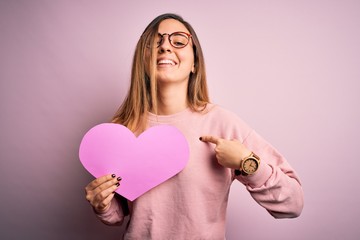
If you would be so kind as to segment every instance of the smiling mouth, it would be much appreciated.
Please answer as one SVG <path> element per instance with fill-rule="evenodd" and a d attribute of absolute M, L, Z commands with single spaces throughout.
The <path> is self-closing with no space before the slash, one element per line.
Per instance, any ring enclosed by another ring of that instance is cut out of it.
<path fill-rule="evenodd" d="M 177 64 L 173 61 L 168 59 L 161 59 L 163 60 L 159 60 L 157 63 L 157 65 L 169 65 L 173 66 Z"/>

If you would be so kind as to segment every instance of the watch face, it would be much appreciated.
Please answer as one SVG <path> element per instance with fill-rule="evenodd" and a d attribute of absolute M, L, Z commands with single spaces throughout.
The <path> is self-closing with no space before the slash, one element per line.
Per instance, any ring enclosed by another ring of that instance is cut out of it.
<path fill-rule="evenodd" d="M 244 172 L 248 173 L 246 174 L 251 174 L 255 172 L 257 171 L 255 170 L 257 170 L 259 166 L 258 165 L 258 161 L 256 159 L 252 158 L 249 158 L 245 160 L 243 164 L 243 168 Z"/>

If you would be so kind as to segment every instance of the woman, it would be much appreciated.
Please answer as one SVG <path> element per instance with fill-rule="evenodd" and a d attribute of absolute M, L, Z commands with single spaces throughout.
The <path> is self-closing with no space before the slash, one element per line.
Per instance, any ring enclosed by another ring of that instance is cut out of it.
<path fill-rule="evenodd" d="M 107 224 L 121 224 L 128 213 L 130 219 L 124 235 L 124 239 L 225 239 L 226 210 L 231 183 L 236 179 L 245 185 L 254 199 L 276 218 L 287 218 L 300 216 L 303 205 L 303 194 L 299 179 L 282 155 L 239 118 L 230 112 L 210 103 L 207 90 L 205 69 L 203 56 L 199 41 L 193 28 L 178 15 L 164 14 L 154 19 L 145 30 L 137 44 L 133 62 L 130 90 L 124 102 L 113 118 L 113 122 L 123 124 L 137 134 L 155 125 L 166 124 L 175 126 L 185 135 L 190 147 L 190 158 L 186 167 L 180 173 L 149 191 L 131 203 L 113 192 L 120 186 L 121 178 L 110 174 L 92 181 L 86 188 L 86 197 L 101 220 Z"/>

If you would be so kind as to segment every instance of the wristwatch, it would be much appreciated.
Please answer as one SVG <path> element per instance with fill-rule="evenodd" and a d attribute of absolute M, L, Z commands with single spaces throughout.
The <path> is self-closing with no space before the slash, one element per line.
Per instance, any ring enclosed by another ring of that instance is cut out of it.
<path fill-rule="evenodd" d="M 239 170 L 235 170 L 235 175 L 241 175 L 245 176 L 254 174 L 258 169 L 260 164 L 260 159 L 255 153 L 251 152 L 251 154 L 247 157 L 241 160 L 240 164 L 240 168 Z"/>

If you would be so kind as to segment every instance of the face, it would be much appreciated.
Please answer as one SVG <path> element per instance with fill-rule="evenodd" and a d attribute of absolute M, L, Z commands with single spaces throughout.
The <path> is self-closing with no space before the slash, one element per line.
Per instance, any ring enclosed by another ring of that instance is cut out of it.
<path fill-rule="evenodd" d="M 188 82 L 190 73 L 194 71 L 194 56 L 191 38 L 188 44 L 183 48 L 176 48 L 171 45 L 169 41 L 168 35 L 164 35 L 161 44 L 157 49 L 157 57 L 156 61 L 157 65 L 156 70 L 156 77 L 159 84 L 163 83 L 182 82 Z M 175 32 L 181 32 L 190 33 L 187 29 L 183 24 L 176 20 L 172 19 L 166 19 L 160 23 L 158 31 L 159 34 L 171 34 Z"/>

